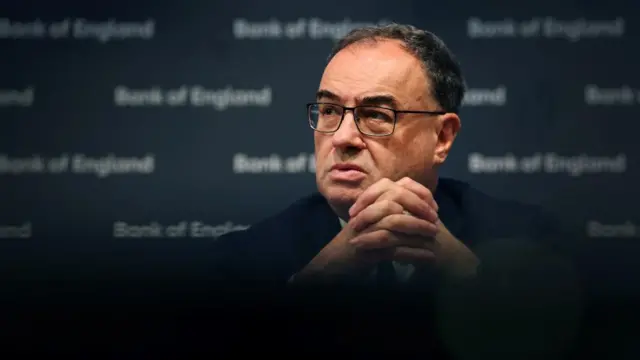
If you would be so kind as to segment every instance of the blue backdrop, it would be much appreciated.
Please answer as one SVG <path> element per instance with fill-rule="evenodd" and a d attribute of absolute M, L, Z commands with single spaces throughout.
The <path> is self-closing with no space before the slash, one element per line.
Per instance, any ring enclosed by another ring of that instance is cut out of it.
<path fill-rule="evenodd" d="M 640 6 L 635 1 L 612 1 L 597 6 L 585 1 L 539 1 L 535 3 L 450 1 L 325 1 L 321 3 L 250 1 L 191 1 L 164 4 L 160 2 L 19 2 L 0 6 L 0 254 L 2 267 L 18 279 L 56 277 L 112 278 L 114 274 L 144 273 L 159 279 L 206 262 L 206 252 L 197 252 L 224 232 L 242 229 L 283 208 L 296 199 L 315 190 L 312 133 L 307 122 L 304 104 L 312 99 L 333 42 L 355 26 L 392 22 L 409 23 L 438 34 L 458 56 L 470 88 L 461 115 L 463 128 L 442 175 L 469 181 L 490 194 L 535 203 L 578 225 L 586 240 L 602 251 L 634 246 L 640 236 L 640 213 L 637 208 L 639 168 L 638 138 L 640 107 L 640 50 Z"/>

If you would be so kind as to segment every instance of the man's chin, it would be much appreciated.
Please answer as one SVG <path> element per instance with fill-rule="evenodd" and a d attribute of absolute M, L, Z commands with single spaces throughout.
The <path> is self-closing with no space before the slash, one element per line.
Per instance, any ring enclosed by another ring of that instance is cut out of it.
<path fill-rule="evenodd" d="M 348 208 L 355 202 L 358 197 L 364 190 L 360 188 L 349 187 L 338 184 L 333 184 L 325 187 L 322 192 L 327 201 L 335 207 Z"/>

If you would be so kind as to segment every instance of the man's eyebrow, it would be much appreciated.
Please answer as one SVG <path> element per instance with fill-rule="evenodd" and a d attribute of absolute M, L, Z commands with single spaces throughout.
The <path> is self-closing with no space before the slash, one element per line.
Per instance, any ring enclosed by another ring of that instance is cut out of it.
<path fill-rule="evenodd" d="M 375 106 L 386 105 L 395 108 L 399 107 L 399 103 L 394 96 L 386 94 L 381 94 L 377 95 L 373 95 L 365 96 L 357 100 L 358 105 L 371 105 Z M 316 92 L 316 100 L 327 99 L 333 101 L 340 102 L 341 98 L 337 95 L 327 90 L 322 89 Z"/>
<path fill-rule="evenodd" d="M 327 99 L 338 102 L 340 101 L 340 97 L 337 95 L 327 90 L 321 89 L 316 92 L 316 100 Z"/>
<path fill-rule="evenodd" d="M 399 106 L 399 102 L 391 95 L 385 94 L 376 95 L 366 96 L 361 98 L 358 103 L 364 105 L 385 105 L 393 107 L 391 108 L 396 108 Z"/>

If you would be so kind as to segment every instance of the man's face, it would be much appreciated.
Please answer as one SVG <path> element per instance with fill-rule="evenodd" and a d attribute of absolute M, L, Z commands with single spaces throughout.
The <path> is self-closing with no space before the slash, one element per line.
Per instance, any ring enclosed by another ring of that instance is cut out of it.
<path fill-rule="evenodd" d="M 437 178 L 435 166 L 443 162 L 459 126 L 459 118 L 454 114 L 438 116 L 422 114 L 398 114 L 395 130 L 391 136 L 374 137 L 361 134 L 357 129 L 352 112 L 348 110 L 338 131 L 332 134 L 314 133 L 316 164 L 316 180 L 318 188 L 339 216 L 346 218 L 346 211 L 366 188 L 383 178 L 395 181 L 407 176 L 429 187 L 433 187 Z M 398 41 L 388 40 L 370 44 L 354 44 L 339 52 L 328 64 L 320 82 L 318 102 L 336 103 L 348 107 L 362 105 L 377 105 L 402 110 L 418 110 L 437 111 L 442 110 L 429 94 L 430 83 L 419 60 L 407 52 Z M 365 99 L 376 96 L 392 97 L 393 103 L 371 103 Z M 357 165 L 362 171 L 333 168 L 341 164 Z"/>

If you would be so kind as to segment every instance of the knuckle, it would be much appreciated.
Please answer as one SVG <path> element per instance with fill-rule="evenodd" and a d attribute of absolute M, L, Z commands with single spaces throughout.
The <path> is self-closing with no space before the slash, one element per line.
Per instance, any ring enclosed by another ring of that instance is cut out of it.
<path fill-rule="evenodd" d="M 371 207 L 366 207 L 360 211 L 355 217 L 354 219 L 368 219 L 371 215 L 372 210 Z"/>
<path fill-rule="evenodd" d="M 382 245 L 385 245 L 391 242 L 391 235 L 392 237 L 391 231 L 387 230 L 381 230 L 376 232 L 374 237 L 376 242 Z"/>
<path fill-rule="evenodd" d="M 387 211 L 387 212 L 393 209 L 393 201 L 392 201 L 389 199 L 384 199 L 380 201 L 380 205 L 382 209 Z"/>
<path fill-rule="evenodd" d="M 398 197 L 404 196 L 409 190 L 406 189 L 406 188 L 398 186 L 395 186 L 392 191 L 392 193 Z"/>
<path fill-rule="evenodd" d="M 393 237 L 393 235 L 391 231 L 385 229 L 380 231 L 380 235 L 379 240 L 383 243 L 385 244 L 391 242 Z"/>
<path fill-rule="evenodd" d="M 431 208 L 428 203 L 421 202 L 419 206 L 421 213 L 428 215 L 430 219 L 431 218 L 433 217 L 433 212 Z"/>
<path fill-rule="evenodd" d="M 393 191 L 385 191 L 379 198 L 378 200 L 380 201 L 385 200 L 394 200 L 395 197 Z"/>
<path fill-rule="evenodd" d="M 434 224 L 428 221 L 425 220 L 421 222 L 420 227 L 421 231 L 424 233 L 430 234 L 433 233 L 435 228 Z"/>
<path fill-rule="evenodd" d="M 394 214 L 402 211 L 402 207 L 396 202 L 390 199 L 385 199 L 383 200 L 382 201 L 382 207 L 386 214 Z"/>
<path fill-rule="evenodd" d="M 388 215 L 383 218 L 379 223 L 381 228 L 385 229 L 386 230 L 391 227 L 392 224 L 393 214 L 392 215 Z"/>
<path fill-rule="evenodd" d="M 394 187 L 385 194 L 384 198 L 387 199 L 397 201 L 402 199 L 403 197 L 404 192 L 402 188 Z"/>
<path fill-rule="evenodd" d="M 392 202 L 393 213 L 396 214 L 401 214 L 405 211 L 404 210 L 403 206 L 398 203 L 394 201 L 395 202 Z"/>
<path fill-rule="evenodd" d="M 388 216 L 385 220 L 386 220 L 386 227 L 391 228 L 396 228 L 400 225 L 402 224 L 403 219 L 402 214 L 396 214 Z"/>

